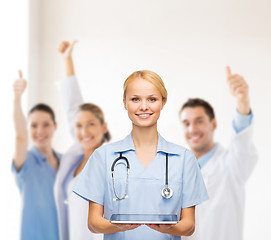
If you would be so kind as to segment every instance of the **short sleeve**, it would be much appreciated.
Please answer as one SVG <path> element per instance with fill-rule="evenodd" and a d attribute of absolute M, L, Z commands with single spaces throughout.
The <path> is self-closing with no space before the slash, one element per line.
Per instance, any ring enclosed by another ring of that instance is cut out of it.
<path fill-rule="evenodd" d="M 183 184 L 182 204 L 182 208 L 185 208 L 197 205 L 206 200 L 208 200 L 208 195 L 202 175 L 198 164 L 197 160 L 193 154 L 193 153 L 188 150 L 186 150 L 184 158 Z"/>
<path fill-rule="evenodd" d="M 94 152 L 89 159 L 83 170 L 79 176 L 78 180 L 73 191 L 74 192 L 81 197 L 86 200 L 89 200 L 97 203 L 101 205 L 104 205 L 105 183 L 106 178 L 105 175 L 105 159 L 101 157 L 101 153 L 96 150 Z"/>
<path fill-rule="evenodd" d="M 12 161 L 12 164 L 11 168 L 12 172 L 15 176 L 15 179 L 17 184 L 20 190 L 22 187 L 22 185 L 26 178 L 28 173 L 31 166 L 31 157 L 29 152 L 28 152 L 26 160 L 23 165 L 19 170 L 17 170 L 14 164 L 14 161 Z"/>

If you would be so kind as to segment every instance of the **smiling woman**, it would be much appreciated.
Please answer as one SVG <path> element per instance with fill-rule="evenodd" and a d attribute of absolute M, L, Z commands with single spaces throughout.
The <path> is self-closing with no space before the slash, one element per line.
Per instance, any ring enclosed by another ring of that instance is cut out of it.
<path fill-rule="evenodd" d="M 71 135 L 74 137 L 74 144 L 63 156 L 58 175 L 56 179 L 55 190 L 55 196 L 58 215 L 60 240 L 82 240 L 86 239 L 93 240 L 103 239 L 103 235 L 99 234 L 94 234 L 89 231 L 86 225 L 88 204 L 72 192 L 72 190 L 82 170 L 93 152 L 105 142 L 110 140 L 110 134 L 107 127 L 102 110 L 99 106 L 91 103 L 84 103 L 77 80 L 75 76 L 72 54 L 76 40 L 72 44 L 64 41 L 59 44 L 59 51 L 63 56 L 66 69 L 66 78 L 59 82 L 59 90 L 69 122 Z"/>
<path fill-rule="evenodd" d="M 188 236 L 193 233 L 195 222 L 195 206 L 209 198 L 195 157 L 188 149 L 166 141 L 157 131 L 157 122 L 161 112 L 167 100 L 167 92 L 162 79 L 155 73 L 147 70 L 134 72 L 125 80 L 124 87 L 123 102 L 132 124 L 132 131 L 126 138 L 120 141 L 100 147 L 93 153 L 77 181 L 74 192 L 89 202 L 89 208 L 88 223 L 90 231 L 97 233 L 104 233 L 104 239 L 145 239 L 156 240 L 168 239 L 170 234 L 171 239 L 181 239 L 181 236 Z M 143 224 L 111 223 L 109 220 L 112 214 L 144 214 L 175 214 L 180 222 L 176 224 Z M 123 159 L 126 159 L 127 173 L 127 179 L 119 176 L 126 176 L 126 171 L 123 172 Z M 166 167 L 166 181 L 164 172 Z"/>
<path fill-rule="evenodd" d="M 21 237 L 22 240 L 33 239 L 47 239 L 58 240 L 58 230 L 57 215 L 54 197 L 53 188 L 58 167 L 61 155 L 53 150 L 52 145 L 52 140 L 56 127 L 55 117 L 53 111 L 48 105 L 42 104 L 35 105 L 30 111 L 27 120 L 22 112 L 21 99 L 26 87 L 26 82 L 23 78 L 21 70 L 18 78 L 14 83 L 14 104 L 13 108 L 14 112 L 15 142 L 15 146 L 12 169 L 16 179 L 16 182 L 21 194 L 23 206 L 22 212 Z M 28 134 L 33 142 L 32 148 L 28 150 Z M 28 132 L 27 125 L 28 123 L 30 127 Z"/>

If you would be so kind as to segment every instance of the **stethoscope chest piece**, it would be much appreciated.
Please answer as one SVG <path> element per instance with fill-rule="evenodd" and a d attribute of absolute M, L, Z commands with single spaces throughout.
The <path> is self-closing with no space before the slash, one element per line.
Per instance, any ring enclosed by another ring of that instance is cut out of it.
<path fill-rule="evenodd" d="M 169 187 L 168 186 L 168 153 L 166 153 L 166 174 L 165 172 L 166 176 L 165 187 L 162 189 L 161 194 L 163 198 L 168 199 L 172 197 L 173 195 L 173 190 Z"/>
<path fill-rule="evenodd" d="M 168 199 L 172 197 L 173 195 L 173 190 L 169 187 L 164 187 L 161 192 L 162 197 L 166 199 Z"/>

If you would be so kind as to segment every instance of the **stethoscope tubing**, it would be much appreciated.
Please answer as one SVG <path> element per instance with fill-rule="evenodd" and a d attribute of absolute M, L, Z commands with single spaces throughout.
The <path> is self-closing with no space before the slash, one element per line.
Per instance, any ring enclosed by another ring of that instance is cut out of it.
<path fill-rule="evenodd" d="M 113 201 L 119 201 L 128 198 L 127 191 L 128 193 L 128 180 L 130 169 L 130 164 L 128 160 L 125 156 L 122 155 L 122 152 L 120 152 L 120 156 L 113 161 L 111 168 L 111 172 L 113 183 L 113 190 L 116 197 L 117 198 L 113 198 Z M 125 192 L 123 196 L 124 197 L 119 197 L 116 192 L 115 183 L 114 172 L 116 163 L 121 159 L 125 160 L 127 169 L 126 185 Z M 166 153 L 166 161 L 165 186 L 162 190 L 162 197 L 167 199 L 171 198 L 173 194 L 173 190 L 169 187 L 168 186 L 168 153 Z"/>
<path fill-rule="evenodd" d="M 114 161 L 111 167 L 111 172 L 113 183 L 113 190 L 116 197 L 117 198 L 113 198 L 113 201 L 118 201 L 128 198 L 127 191 L 128 193 L 128 180 L 130 169 L 130 165 L 128 159 L 126 157 L 122 156 L 122 152 L 120 152 L 120 156 L 114 160 Z M 125 192 L 123 197 L 119 197 L 116 192 L 114 176 L 114 172 L 116 163 L 120 160 L 122 159 L 126 161 L 127 172 L 126 181 L 126 185 Z"/>

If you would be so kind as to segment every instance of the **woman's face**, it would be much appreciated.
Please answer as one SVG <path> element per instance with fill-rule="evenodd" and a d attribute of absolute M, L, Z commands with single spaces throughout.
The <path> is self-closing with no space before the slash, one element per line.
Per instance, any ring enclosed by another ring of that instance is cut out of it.
<path fill-rule="evenodd" d="M 51 144 L 54 133 L 56 129 L 56 123 L 54 123 L 50 114 L 44 111 L 38 111 L 38 110 L 29 114 L 28 119 L 30 127 L 30 135 L 33 142 L 36 147 L 40 149 L 42 148 L 51 147 Z"/>
<path fill-rule="evenodd" d="M 150 127 L 157 124 L 157 121 L 160 115 L 160 111 L 161 111 L 164 105 L 161 94 L 155 86 L 151 83 L 141 78 L 137 78 L 128 85 L 126 92 L 126 96 L 124 100 L 123 99 L 125 108 L 128 112 L 128 115 L 133 124 L 134 125 L 140 127 Z"/>
<path fill-rule="evenodd" d="M 104 122 L 103 125 L 100 121 L 92 112 L 88 111 L 79 111 L 75 116 L 75 133 L 76 137 L 79 142 L 83 147 L 84 150 L 94 150 L 100 146 L 102 145 L 104 135 L 107 131 L 107 126 Z"/>

